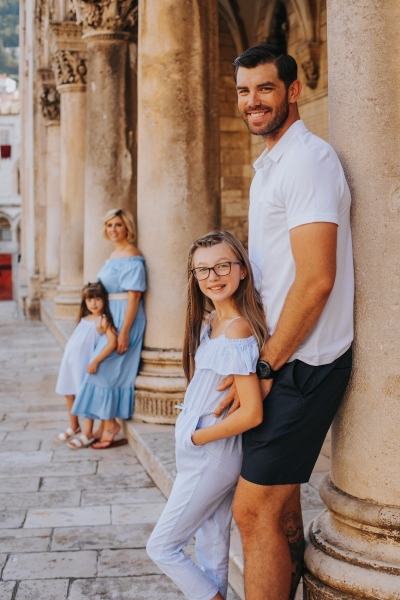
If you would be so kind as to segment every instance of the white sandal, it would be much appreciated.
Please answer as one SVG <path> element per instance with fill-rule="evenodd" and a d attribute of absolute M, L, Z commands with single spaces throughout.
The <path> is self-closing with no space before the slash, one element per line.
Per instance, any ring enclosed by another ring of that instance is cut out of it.
<path fill-rule="evenodd" d="M 81 432 L 81 430 L 79 426 L 78 429 L 74 431 L 71 427 L 69 427 L 65 430 L 66 431 L 61 433 L 56 436 L 55 441 L 62 443 L 68 441 L 75 436 Z"/>
<path fill-rule="evenodd" d="M 89 447 L 94 443 L 95 439 L 94 437 L 90 439 L 86 437 L 86 435 L 82 433 L 78 436 L 74 438 L 66 444 L 70 449 L 75 450 Z"/>

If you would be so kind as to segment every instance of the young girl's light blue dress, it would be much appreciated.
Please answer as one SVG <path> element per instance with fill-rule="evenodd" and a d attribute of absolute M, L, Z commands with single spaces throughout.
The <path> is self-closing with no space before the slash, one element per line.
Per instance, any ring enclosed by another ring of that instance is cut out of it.
<path fill-rule="evenodd" d="M 99 319 L 89 321 L 84 318 L 82 318 L 74 330 L 67 343 L 65 349 L 59 372 L 56 388 L 56 393 L 62 395 L 71 395 L 76 396 L 80 389 L 87 373 L 87 368 L 100 337 L 97 327 L 99 323 Z"/>
<path fill-rule="evenodd" d="M 142 344 L 146 322 L 143 301 L 141 297 L 135 319 L 130 331 L 129 347 L 126 353 L 120 355 L 115 351 L 100 363 L 96 373 L 87 375 L 73 405 L 72 413 L 81 416 L 94 419 L 107 420 L 118 417 L 128 419 L 132 416 L 134 404 L 134 386 L 139 366 Z M 130 291 L 137 291 L 144 292 L 146 288 L 146 279 L 144 259 L 141 255 L 107 260 L 98 273 L 98 278 L 103 284 L 109 294 L 118 294 Z M 109 300 L 110 310 L 118 333 L 121 329 L 125 316 L 128 299 Z M 91 360 L 95 358 L 107 344 L 107 336 L 102 336 L 97 345 Z"/>
<path fill-rule="evenodd" d="M 212 425 L 226 416 L 227 410 L 219 417 L 214 417 L 213 412 L 222 398 L 226 395 L 226 391 L 219 392 L 215 389 L 226 375 L 248 375 L 255 372 L 259 351 L 255 338 L 231 339 L 224 335 L 210 339 L 210 324 L 203 325 L 199 347 L 195 357 L 195 373 L 187 389 L 175 429 L 177 477 L 165 508 L 147 544 L 147 552 L 160 569 L 172 579 L 189 600 L 211 600 L 219 591 L 225 599 L 227 594 L 231 513 L 231 508 L 235 487 L 240 474 L 242 459 L 241 435 L 211 442 L 200 446 L 194 445 L 191 438 L 195 430 Z M 182 550 L 196 534 L 196 554 L 200 567 Z"/>

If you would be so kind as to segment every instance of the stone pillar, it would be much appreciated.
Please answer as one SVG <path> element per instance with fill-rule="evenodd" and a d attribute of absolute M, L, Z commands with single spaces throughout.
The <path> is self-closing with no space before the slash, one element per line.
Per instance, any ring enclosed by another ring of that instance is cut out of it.
<path fill-rule="evenodd" d="M 59 273 L 59 242 L 61 230 L 61 208 L 60 185 L 60 123 L 47 123 L 46 150 L 47 157 L 46 164 L 48 170 L 46 186 L 46 248 L 45 252 L 46 262 L 46 280 L 50 280 L 57 281 Z"/>
<path fill-rule="evenodd" d="M 83 282 L 83 245 L 85 145 L 86 99 L 86 47 L 81 38 L 82 32 L 80 26 L 73 22 L 52 23 L 52 62 L 58 90 L 61 97 L 61 178 L 62 224 L 60 239 L 60 270 L 58 294 L 55 300 L 55 318 L 76 318 Z"/>
<path fill-rule="evenodd" d="M 132 187 L 133 173 L 136 168 L 132 159 L 135 136 L 129 122 L 128 114 L 129 74 L 129 44 L 133 42 L 137 11 L 134 0 L 120 0 L 109 4 L 96 0 L 89 3 L 82 0 L 74 0 L 78 19 L 83 24 L 84 38 L 87 45 L 88 57 L 87 121 L 85 193 L 84 276 L 85 281 L 95 279 L 99 269 L 112 250 L 109 242 L 103 238 L 103 215 L 112 208 L 126 208 L 135 211 Z"/>
<path fill-rule="evenodd" d="M 305 596 L 308 600 L 365 599 L 400 600 L 400 458 L 399 427 L 400 377 L 399 373 L 400 223 L 400 174 L 399 95 L 400 39 L 398 29 L 400 6 L 398 0 L 377 3 L 372 0 L 328 0 L 329 103 L 331 142 L 338 152 L 346 171 L 353 195 L 352 223 L 356 278 L 356 312 L 355 365 L 349 392 L 334 423 L 332 441 L 332 472 L 322 483 L 320 491 L 327 508 L 309 525 L 306 555 Z"/>
<path fill-rule="evenodd" d="M 181 365 L 181 352 L 185 312 L 185 292 L 187 277 L 187 255 L 190 244 L 199 236 L 218 226 L 220 217 L 219 194 L 218 45 L 218 20 L 216 0 L 166 0 L 161 3 L 157 0 L 142 0 L 139 4 L 138 114 L 138 219 L 139 245 L 145 257 L 148 271 L 148 291 L 146 295 L 147 324 L 141 371 L 136 381 L 135 417 L 150 422 L 174 422 L 177 412 L 173 406 L 182 401 L 185 387 Z"/>
<path fill-rule="evenodd" d="M 37 224 L 38 261 L 41 296 L 43 296 L 43 288 L 46 289 L 47 281 L 56 278 L 58 274 L 58 258 L 58 239 L 56 239 L 56 246 L 51 249 L 52 240 L 51 236 L 52 226 L 50 218 L 51 206 L 60 205 L 59 179 L 60 129 L 60 100 L 52 70 L 48 68 L 37 69 L 37 82 L 39 94 L 35 133 L 35 188 L 36 204 L 35 208 Z"/>

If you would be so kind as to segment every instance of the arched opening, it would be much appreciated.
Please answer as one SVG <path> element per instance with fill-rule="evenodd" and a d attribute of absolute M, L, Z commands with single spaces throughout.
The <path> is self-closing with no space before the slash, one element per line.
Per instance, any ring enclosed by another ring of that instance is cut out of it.
<path fill-rule="evenodd" d="M 0 215 L 0 242 L 5 242 L 12 241 L 12 235 L 11 228 L 9 220 L 5 217 Z"/>
<path fill-rule="evenodd" d="M 285 4 L 281 1 L 278 0 L 275 6 L 271 22 L 270 31 L 266 39 L 267 43 L 275 44 L 281 47 L 287 53 L 289 30 L 289 22 Z"/>

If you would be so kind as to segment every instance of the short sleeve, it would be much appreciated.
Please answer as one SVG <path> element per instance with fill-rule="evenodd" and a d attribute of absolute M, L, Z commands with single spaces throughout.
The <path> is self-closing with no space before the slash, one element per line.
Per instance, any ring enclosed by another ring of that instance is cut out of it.
<path fill-rule="evenodd" d="M 223 376 L 232 375 L 248 375 L 256 371 L 256 364 L 259 357 L 259 350 L 254 336 L 243 339 L 229 339 L 223 336 L 213 340 L 209 340 L 207 344 L 202 344 L 197 351 L 195 360 L 196 364 L 196 369 L 210 369 Z"/>
<path fill-rule="evenodd" d="M 301 225 L 316 222 L 330 222 L 338 224 L 339 220 L 340 201 L 343 194 L 342 184 L 343 180 L 340 163 L 332 148 L 327 144 L 319 147 L 305 147 L 303 152 L 299 152 L 296 158 L 296 169 L 287 172 L 283 185 L 283 195 L 285 199 L 288 230 Z"/>
<path fill-rule="evenodd" d="M 135 257 L 135 259 L 127 261 L 127 264 L 125 265 L 120 277 L 120 287 L 122 291 L 135 291 L 144 292 L 146 289 L 146 273 L 144 263 L 144 261 Z"/>

